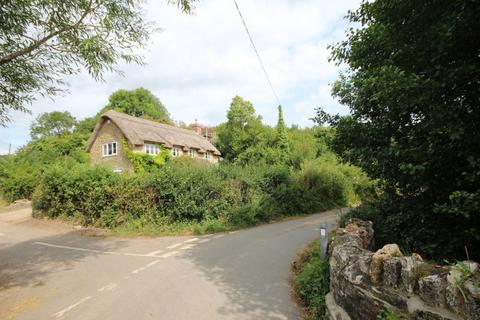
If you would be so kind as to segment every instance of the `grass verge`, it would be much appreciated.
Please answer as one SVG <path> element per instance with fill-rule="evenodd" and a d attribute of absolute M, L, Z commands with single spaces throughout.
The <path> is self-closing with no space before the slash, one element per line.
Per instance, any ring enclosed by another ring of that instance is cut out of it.
<path fill-rule="evenodd" d="M 221 219 L 213 219 L 200 222 L 187 222 L 161 223 L 152 223 L 150 222 L 146 223 L 141 220 L 134 220 L 112 229 L 112 235 L 132 237 L 139 236 L 159 236 L 182 235 L 196 235 L 220 232 L 233 230 L 235 228 L 227 226 Z"/>
<path fill-rule="evenodd" d="M 329 290 L 329 263 L 328 258 L 321 258 L 319 254 L 320 250 L 320 240 L 317 239 L 306 246 L 298 256 L 292 265 L 292 283 L 294 291 L 294 296 L 298 303 L 302 309 L 302 318 L 306 320 L 321 320 L 325 319 L 325 296 Z"/>
<path fill-rule="evenodd" d="M 259 226 L 265 224 L 274 223 L 299 219 L 309 216 L 316 213 L 305 213 L 301 214 L 280 216 L 269 221 L 258 221 L 252 224 L 242 224 L 240 225 L 230 224 L 221 219 L 209 219 L 198 222 L 188 221 L 171 223 L 171 222 L 158 223 L 148 222 L 141 219 L 133 220 L 127 222 L 121 225 L 107 230 L 110 230 L 112 235 L 125 237 L 146 236 L 164 236 L 187 235 L 198 235 L 232 231 Z M 342 208 L 334 208 L 330 210 L 340 210 L 341 213 Z"/>

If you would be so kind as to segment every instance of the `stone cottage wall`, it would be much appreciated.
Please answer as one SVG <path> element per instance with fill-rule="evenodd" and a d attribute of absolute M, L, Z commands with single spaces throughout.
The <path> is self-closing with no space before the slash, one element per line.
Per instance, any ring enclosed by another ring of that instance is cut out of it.
<path fill-rule="evenodd" d="M 94 164 L 102 164 L 110 167 L 115 170 L 129 171 L 133 171 L 133 166 L 129 159 L 126 156 L 124 151 L 122 141 L 126 138 L 121 131 L 114 123 L 110 121 L 106 121 L 101 128 L 98 133 L 97 137 L 94 141 L 90 150 L 91 162 Z M 103 144 L 106 143 L 111 142 L 116 140 L 117 144 L 117 155 L 103 157 Z"/>
<path fill-rule="evenodd" d="M 375 252 L 370 251 L 373 247 L 373 230 L 371 222 L 353 219 L 348 222 L 346 227 L 337 229 L 334 238 L 329 244 L 330 260 L 330 292 L 326 295 L 327 319 L 334 320 L 367 320 L 376 319 L 378 313 L 383 309 L 392 310 L 403 319 L 447 320 L 454 319 L 480 319 L 480 291 L 478 282 L 480 278 L 479 264 L 475 262 L 465 261 L 463 265 L 469 272 L 465 273 L 449 266 L 440 266 L 425 262 L 417 253 L 404 257 L 397 245 L 390 244 Z"/>

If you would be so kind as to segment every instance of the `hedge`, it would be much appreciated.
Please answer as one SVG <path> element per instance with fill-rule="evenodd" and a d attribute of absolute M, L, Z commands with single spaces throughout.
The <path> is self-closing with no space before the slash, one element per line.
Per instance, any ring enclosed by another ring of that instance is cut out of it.
<path fill-rule="evenodd" d="M 177 163 L 173 162 L 152 173 L 139 174 L 115 173 L 108 169 L 96 166 L 80 165 L 68 169 L 60 166 L 49 168 L 43 175 L 33 195 L 33 208 L 35 214 L 42 214 L 53 218 L 60 217 L 71 217 L 85 224 L 112 228 L 137 219 L 155 223 L 197 222 L 220 219 L 228 225 L 239 226 L 251 225 L 262 221 L 268 221 L 279 216 L 309 213 L 350 204 L 355 198 L 353 185 L 343 172 L 332 167 L 310 164 L 306 164 L 300 171 L 281 166 L 267 167 L 240 167 L 232 165 L 207 166 L 194 163 Z"/>

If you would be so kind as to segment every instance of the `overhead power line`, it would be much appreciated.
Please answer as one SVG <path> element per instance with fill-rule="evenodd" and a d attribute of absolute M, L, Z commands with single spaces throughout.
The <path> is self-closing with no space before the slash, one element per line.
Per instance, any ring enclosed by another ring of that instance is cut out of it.
<path fill-rule="evenodd" d="M 279 105 L 281 105 L 280 100 L 273 86 L 269 76 L 260 56 L 258 51 L 244 19 L 236 0 L 233 0 L 235 4 L 236 8 L 241 19 L 247 34 L 252 45 L 256 55 L 259 61 L 269 85 Z"/>

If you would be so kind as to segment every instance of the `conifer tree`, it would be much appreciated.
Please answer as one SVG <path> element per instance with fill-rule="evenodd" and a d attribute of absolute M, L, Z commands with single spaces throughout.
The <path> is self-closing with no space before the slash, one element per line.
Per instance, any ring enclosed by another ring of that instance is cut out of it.
<path fill-rule="evenodd" d="M 280 152 L 280 159 L 284 162 L 288 160 L 289 158 L 290 149 L 289 144 L 287 130 L 286 126 L 284 121 L 282 108 L 280 104 L 278 107 L 278 120 L 276 130 L 277 128 L 277 146 Z"/>

